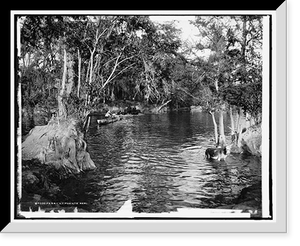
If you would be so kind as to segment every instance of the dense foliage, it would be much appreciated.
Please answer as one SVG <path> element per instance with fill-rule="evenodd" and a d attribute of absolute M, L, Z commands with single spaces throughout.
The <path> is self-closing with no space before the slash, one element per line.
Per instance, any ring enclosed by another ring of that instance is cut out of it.
<path fill-rule="evenodd" d="M 256 117 L 261 113 L 262 81 L 262 61 L 261 57 L 262 47 L 262 18 L 259 16 L 206 16 L 204 17 L 196 17 L 194 24 L 199 30 L 202 38 L 200 43 L 196 44 L 198 49 L 210 49 L 210 57 L 205 61 L 199 59 L 196 64 L 203 69 L 204 75 L 202 80 L 204 85 L 209 88 L 209 95 L 212 97 L 203 98 L 208 108 L 213 109 L 217 108 L 225 104 L 240 107 L 254 117 Z"/>
<path fill-rule="evenodd" d="M 58 107 L 57 99 L 60 94 L 68 115 L 75 114 L 79 117 L 84 117 L 90 110 L 99 108 L 105 103 L 115 103 L 121 100 L 137 101 L 147 104 L 154 104 L 161 105 L 169 100 L 172 108 L 194 105 L 201 105 L 209 111 L 231 106 L 241 108 L 256 119 L 260 119 L 262 96 L 262 63 L 261 59 L 262 39 L 262 16 L 197 16 L 193 23 L 199 30 L 200 42 L 188 47 L 180 38 L 180 31 L 173 22 L 162 24 L 153 23 L 148 16 L 42 16 L 34 15 L 20 17 L 21 29 L 21 57 L 19 57 L 19 67 L 21 74 L 22 96 L 22 107 L 30 112 L 38 105 L 45 107 L 50 111 Z M 210 50 L 210 55 L 206 57 L 196 55 L 200 50 Z M 62 81 L 65 77 L 65 83 L 62 89 Z"/>

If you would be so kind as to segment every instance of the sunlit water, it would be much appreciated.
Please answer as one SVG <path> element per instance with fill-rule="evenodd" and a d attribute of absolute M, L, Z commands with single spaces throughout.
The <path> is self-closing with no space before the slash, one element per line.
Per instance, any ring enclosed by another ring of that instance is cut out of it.
<path fill-rule="evenodd" d="M 82 201 L 87 204 L 81 207 L 90 212 L 116 212 L 127 200 L 131 199 L 134 212 L 154 213 L 175 211 L 179 208 L 213 208 L 224 205 L 232 204 L 243 188 L 250 185 L 261 178 L 260 160 L 253 157 L 244 158 L 239 155 L 230 156 L 224 161 L 210 161 L 205 159 L 204 152 L 207 147 L 213 146 L 213 126 L 210 114 L 198 112 L 175 112 L 166 114 L 133 116 L 112 124 L 99 127 L 96 123 L 97 118 L 93 117 L 89 131 L 87 135 L 88 150 L 98 169 L 84 174 L 82 178 L 65 184 L 61 192 L 71 201 Z M 229 117 L 225 117 L 226 134 L 229 135 L 228 123 Z"/>

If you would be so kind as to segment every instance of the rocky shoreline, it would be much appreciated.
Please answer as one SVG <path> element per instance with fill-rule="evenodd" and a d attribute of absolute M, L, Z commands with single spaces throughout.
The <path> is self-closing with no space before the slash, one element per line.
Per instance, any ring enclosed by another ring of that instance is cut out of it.
<path fill-rule="evenodd" d="M 254 218 L 261 218 L 262 216 L 262 195 L 261 182 L 258 182 L 250 186 L 246 187 L 242 189 L 239 195 L 236 199 L 233 204 L 229 205 L 227 205 L 216 207 L 219 209 L 225 209 L 242 210 L 242 213 L 250 213 L 251 217 Z"/>
<path fill-rule="evenodd" d="M 94 212 L 89 210 L 90 204 L 95 201 L 88 199 L 85 195 L 86 190 L 85 180 L 89 172 L 94 172 L 94 170 L 85 171 L 78 173 L 65 172 L 64 169 L 57 169 L 50 165 L 42 164 L 37 158 L 36 159 L 23 161 L 22 168 L 22 188 L 21 199 L 19 200 L 21 211 L 27 212 L 31 211 L 34 212 L 38 211 L 51 212 Z"/>

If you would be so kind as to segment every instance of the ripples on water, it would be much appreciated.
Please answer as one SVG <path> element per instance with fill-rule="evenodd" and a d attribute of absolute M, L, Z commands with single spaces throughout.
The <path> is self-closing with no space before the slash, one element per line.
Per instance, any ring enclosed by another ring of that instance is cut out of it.
<path fill-rule="evenodd" d="M 132 199 L 133 211 L 138 212 L 154 213 L 176 211 L 177 208 L 187 207 L 200 208 L 213 208 L 218 206 L 231 204 L 238 195 L 241 189 L 260 179 L 260 161 L 252 157 L 247 159 L 237 155 L 228 157 L 225 162 L 209 161 L 205 159 L 204 154 L 206 148 L 213 145 L 213 126 L 210 115 L 198 112 L 178 112 L 166 114 L 134 116 L 112 124 L 99 127 L 96 123 L 96 116 L 93 120 L 87 136 L 88 150 L 97 167 L 96 171 L 86 173 L 80 181 L 72 183 L 71 187 L 67 188 L 71 200 L 89 202 L 84 208 L 91 212 L 116 212 L 128 199 Z M 225 126 L 229 123 L 225 117 Z"/>

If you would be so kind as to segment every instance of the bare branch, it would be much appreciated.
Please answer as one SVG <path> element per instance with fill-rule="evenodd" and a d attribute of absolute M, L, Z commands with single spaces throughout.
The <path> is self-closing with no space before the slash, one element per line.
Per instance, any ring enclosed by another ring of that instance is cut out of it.
<path fill-rule="evenodd" d="M 135 55 L 133 55 L 131 56 L 126 58 L 119 62 L 118 65 L 125 61 L 126 60 L 133 58 Z"/>
<path fill-rule="evenodd" d="M 172 101 L 170 100 L 169 100 L 163 104 L 159 107 L 157 111 L 159 112 L 159 111 L 169 103 Z"/>
<path fill-rule="evenodd" d="M 99 36 L 98 33 L 99 30 L 97 28 L 95 39 L 96 37 L 95 46 L 96 46 L 100 38 L 108 29 L 109 28 L 105 28 L 101 34 Z"/>
<path fill-rule="evenodd" d="M 121 72 L 119 72 L 116 76 L 112 77 L 117 67 L 118 66 L 123 62 L 134 57 L 135 55 L 128 57 L 124 59 L 119 62 L 118 61 L 121 56 L 121 53 L 117 58 L 113 69 L 111 73 L 106 81 L 102 86 L 101 89 L 102 89 L 113 79 L 118 75 L 123 71 L 125 70 L 125 69 L 121 70 Z M 129 66 L 127 67 L 125 68 L 128 69 L 126 68 L 131 67 Z"/>
<path fill-rule="evenodd" d="M 123 69 L 117 74 L 113 77 L 110 79 L 113 80 L 114 79 L 120 74 L 126 70 L 134 65 L 136 63 L 133 63 Z"/>
<path fill-rule="evenodd" d="M 119 57 L 115 57 L 111 59 L 103 64 L 103 66 L 105 66 L 112 61 L 118 58 Z"/>
<path fill-rule="evenodd" d="M 103 89 L 109 82 L 118 65 L 118 61 L 121 56 L 121 53 L 117 58 L 113 69 L 111 73 L 105 83 L 102 85 L 101 89 Z"/>

